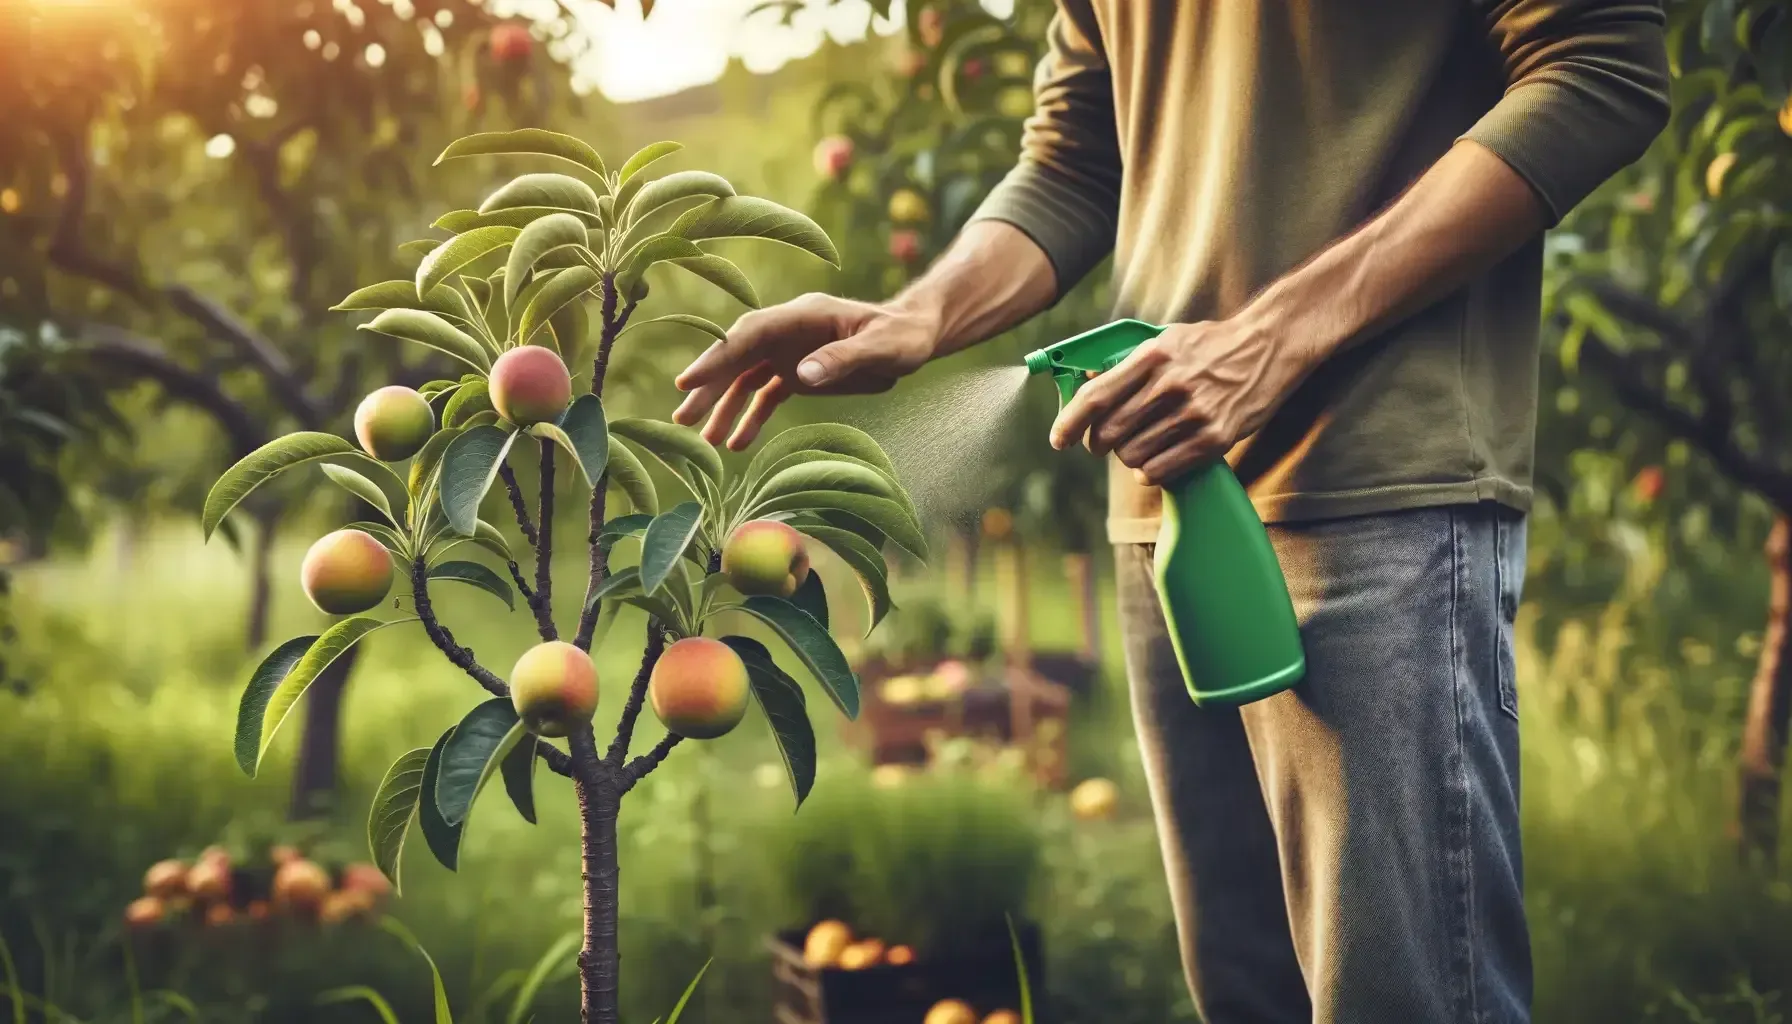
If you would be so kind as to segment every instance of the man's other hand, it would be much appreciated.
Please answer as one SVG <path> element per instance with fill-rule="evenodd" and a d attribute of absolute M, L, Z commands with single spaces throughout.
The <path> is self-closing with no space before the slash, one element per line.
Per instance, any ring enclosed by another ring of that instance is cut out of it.
<path fill-rule="evenodd" d="M 743 314 L 724 339 L 713 344 L 675 379 L 676 386 L 689 394 L 673 415 L 674 422 L 689 426 L 708 414 L 702 433 L 707 441 L 739 451 L 750 445 L 781 402 L 794 394 L 868 394 L 888 390 L 899 378 L 917 369 L 934 354 L 939 334 L 939 318 L 890 304 L 871 304 L 813 292 L 780 305 Z"/>

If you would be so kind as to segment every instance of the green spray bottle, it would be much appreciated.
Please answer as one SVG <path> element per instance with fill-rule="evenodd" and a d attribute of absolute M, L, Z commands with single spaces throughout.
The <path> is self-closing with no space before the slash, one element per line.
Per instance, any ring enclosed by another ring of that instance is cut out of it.
<path fill-rule="evenodd" d="M 1191 696 L 1197 705 L 1243 705 L 1293 687 L 1304 676 L 1305 660 L 1296 617 L 1283 574 L 1266 531 L 1238 478 L 1223 459 L 1168 483 L 1163 489 L 1163 511 L 1154 564 L 1155 583 L 1176 657 Z M 1061 405 L 1068 404 L 1090 373 L 1107 372 L 1164 328 L 1125 318 L 1027 354 L 1024 362 L 1030 374 L 1050 373 L 1058 387 Z"/>

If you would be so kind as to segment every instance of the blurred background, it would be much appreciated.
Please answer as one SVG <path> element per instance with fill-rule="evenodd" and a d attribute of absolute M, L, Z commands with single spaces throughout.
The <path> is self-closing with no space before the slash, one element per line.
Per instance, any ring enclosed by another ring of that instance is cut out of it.
<path fill-rule="evenodd" d="M 450 140 L 472 131 L 544 126 L 589 140 L 614 166 L 643 143 L 680 140 L 674 162 L 811 213 L 840 245 L 842 271 L 774 245 L 732 249 L 769 303 L 815 288 L 878 298 L 921 271 L 1014 158 L 1050 2 L 647 0 L 11 0 L 0 6 L 0 976 L 16 1020 L 376 1020 L 366 1005 L 315 1003 L 339 986 L 370 985 L 407 1021 L 430 1019 L 430 976 L 412 952 L 347 911 L 322 924 L 250 920 L 247 907 L 131 928 L 124 917 L 153 863 L 219 846 L 246 863 L 289 845 L 336 873 L 366 858 L 365 811 L 388 763 L 457 720 L 474 694 L 419 634 L 382 632 L 322 680 L 252 781 L 230 754 L 236 702 L 251 669 L 276 641 L 322 624 L 295 582 L 308 543 L 349 516 L 347 500 L 294 474 L 247 502 L 222 540 L 201 544 L 198 508 L 217 473 L 267 439 L 298 428 L 346 433 L 355 403 L 375 386 L 441 377 L 443 368 L 327 309 L 355 287 L 411 273 L 402 245 L 509 176 L 499 161 L 429 162 Z M 1676 114 L 1655 146 L 1550 235 L 1537 503 L 1519 633 L 1527 879 L 1541 1021 L 1782 1022 L 1792 977 L 1792 888 L 1782 847 L 1785 736 L 1792 709 L 1792 337 L 1792 5 L 1782 0 L 1668 0 Z M 962 424 L 963 375 L 1107 320 L 1101 271 L 1033 324 L 927 370 L 893 397 L 790 403 L 773 427 L 832 418 L 868 425 L 916 480 L 935 535 L 931 564 L 901 563 L 893 584 L 898 610 L 850 652 L 867 684 L 867 710 L 849 730 L 819 714 L 820 782 L 797 815 L 764 722 L 673 757 L 633 795 L 621 819 L 625 1019 L 652 1021 L 714 957 L 685 1021 L 834 1022 L 806 1002 L 788 954 L 820 919 L 939 959 L 988 964 L 968 938 L 1008 911 L 1038 943 L 1044 1019 L 1092 1024 L 1192 1021 L 1125 699 L 1097 461 L 1044 443 L 1055 395 L 1041 384 L 1011 414 L 939 443 L 929 423 Z M 455 875 L 410 848 L 402 893 L 386 909 L 425 938 L 462 1021 L 504 1020 L 526 971 L 580 920 L 577 824 L 563 781 L 543 775 L 540 822 L 477 814 Z M 668 416 L 695 340 L 619 345 L 606 398 L 611 415 Z M 441 615 L 488 665 L 506 665 L 532 641 L 527 612 L 496 617 L 479 596 L 440 595 Z M 634 672 L 640 623 L 629 609 L 596 653 L 610 695 Z M 728 324 L 741 310 L 716 292 L 668 280 L 652 300 Z M 547 972 L 534 1019 L 571 1020 L 578 984 L 564 965 Z M 821 560 L 843 639 L 864 633 L 852 576 Z M 583 553 L 568 533 L 563 572 L 582 575 Z M 576 493 L 558 518 L 583 523 Z"/>

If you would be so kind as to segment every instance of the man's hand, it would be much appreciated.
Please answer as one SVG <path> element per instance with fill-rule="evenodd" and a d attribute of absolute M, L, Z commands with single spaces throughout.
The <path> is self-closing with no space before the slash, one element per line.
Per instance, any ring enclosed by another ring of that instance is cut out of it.
<path fill-rule="evenodd" d="M 1279 336 L 1253 319 L 1241 316 L 1230 320 L 1171 325 L 1161 335 L 1140 345 L 1124 362 L 1084 384 L 1052 425 L 1051 444 L 1060 450 L 1084 438 L 1090 451 L 1100 456 L 1111 451 L 1143 484 L 1157 486 L 1195 467 L 1223 456 L 1233 444 L 1258 429 L 1311 367 L 1310 355 L 1291 339 Z"/>
<path fill-rule="evenodd" d="M 701 433 L 707 441 L 738 451 L 749 446 L 780 403 L 793 394 L 867 394 L 887 390 L 902 376 L 920 367 L 936 351 L 939 319 L 893 305 L 877 305 L 813 293 L 774 307 L 747 313 L 736 322 L 725 340 L 715 343 L 674 380 L 677 387 L 689 393 L 672 417 L 677 424 L 692 425 L 707 412 L 710 416 Z"/>

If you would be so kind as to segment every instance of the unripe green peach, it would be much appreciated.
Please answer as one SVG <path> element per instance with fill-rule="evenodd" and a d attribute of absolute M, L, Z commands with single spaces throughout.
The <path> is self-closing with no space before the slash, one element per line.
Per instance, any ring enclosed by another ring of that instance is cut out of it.
<path fill-rule="evenodd" d="M 412 456 L 422 449 L 435 429 L 434 413 L 425 397 L 411 388 L 394 385 L 377 389 L 366 396 L 357 408 L 354 420 L 356 436 L 364 450 L 377 459 L 387 462 L 399 462 Z"/>
<path fill-rule="evenodd" d="M 729 732 L 744 718 L 749 692 L 749 680 L 745 664 L 733 649 L 718 640 L 701 637 L 680 639 L 664 651 L 650 675 L 649 699 L 656 715 L 669 731 L 692 740 L 713 739 Z"/>
<path fill-rule="evenodd" d="M 724 544 L 721 567 L 729 582 L 736 590 L 748 595 L 767 595 L 789 598 L 806 580 L 811 569 L 802 534 L 786 524 L 775 520 L 753 520 L 738 527 Z"/>
<path fill-rule="evenodd" d="M 591 656 L 572 644 L 561 641 L 549 641 L 534 646 L 520 657 L 512 670 L 510 684 L 514 707 L 527 728 L 542 737 L 565 737 L 575 726 L 590 720 L 598 702 L 598 676 Z"/>
<path fill-rule="evenodd" d="M 369 533 L 353 529 L 343 529 L 328 534 L 316 541 L 307 552 L 301 567 L 301 584 L 307 596 L 319 610 L 332 615 L 356 614 L 376 607 L 383 601 L 391 587 L 393 564 L 389 551 Z"/>
<path fill-rule="evenodd" d="M 571 383 L 569 371 L 559 356 L 551 350 L 537 345 L 524 345 L 504 352 L 492 366 L 489 381 L 489 396 L 495 410 L 506 420 L 519 426 L 557 420 L 571 401 Z"/>

